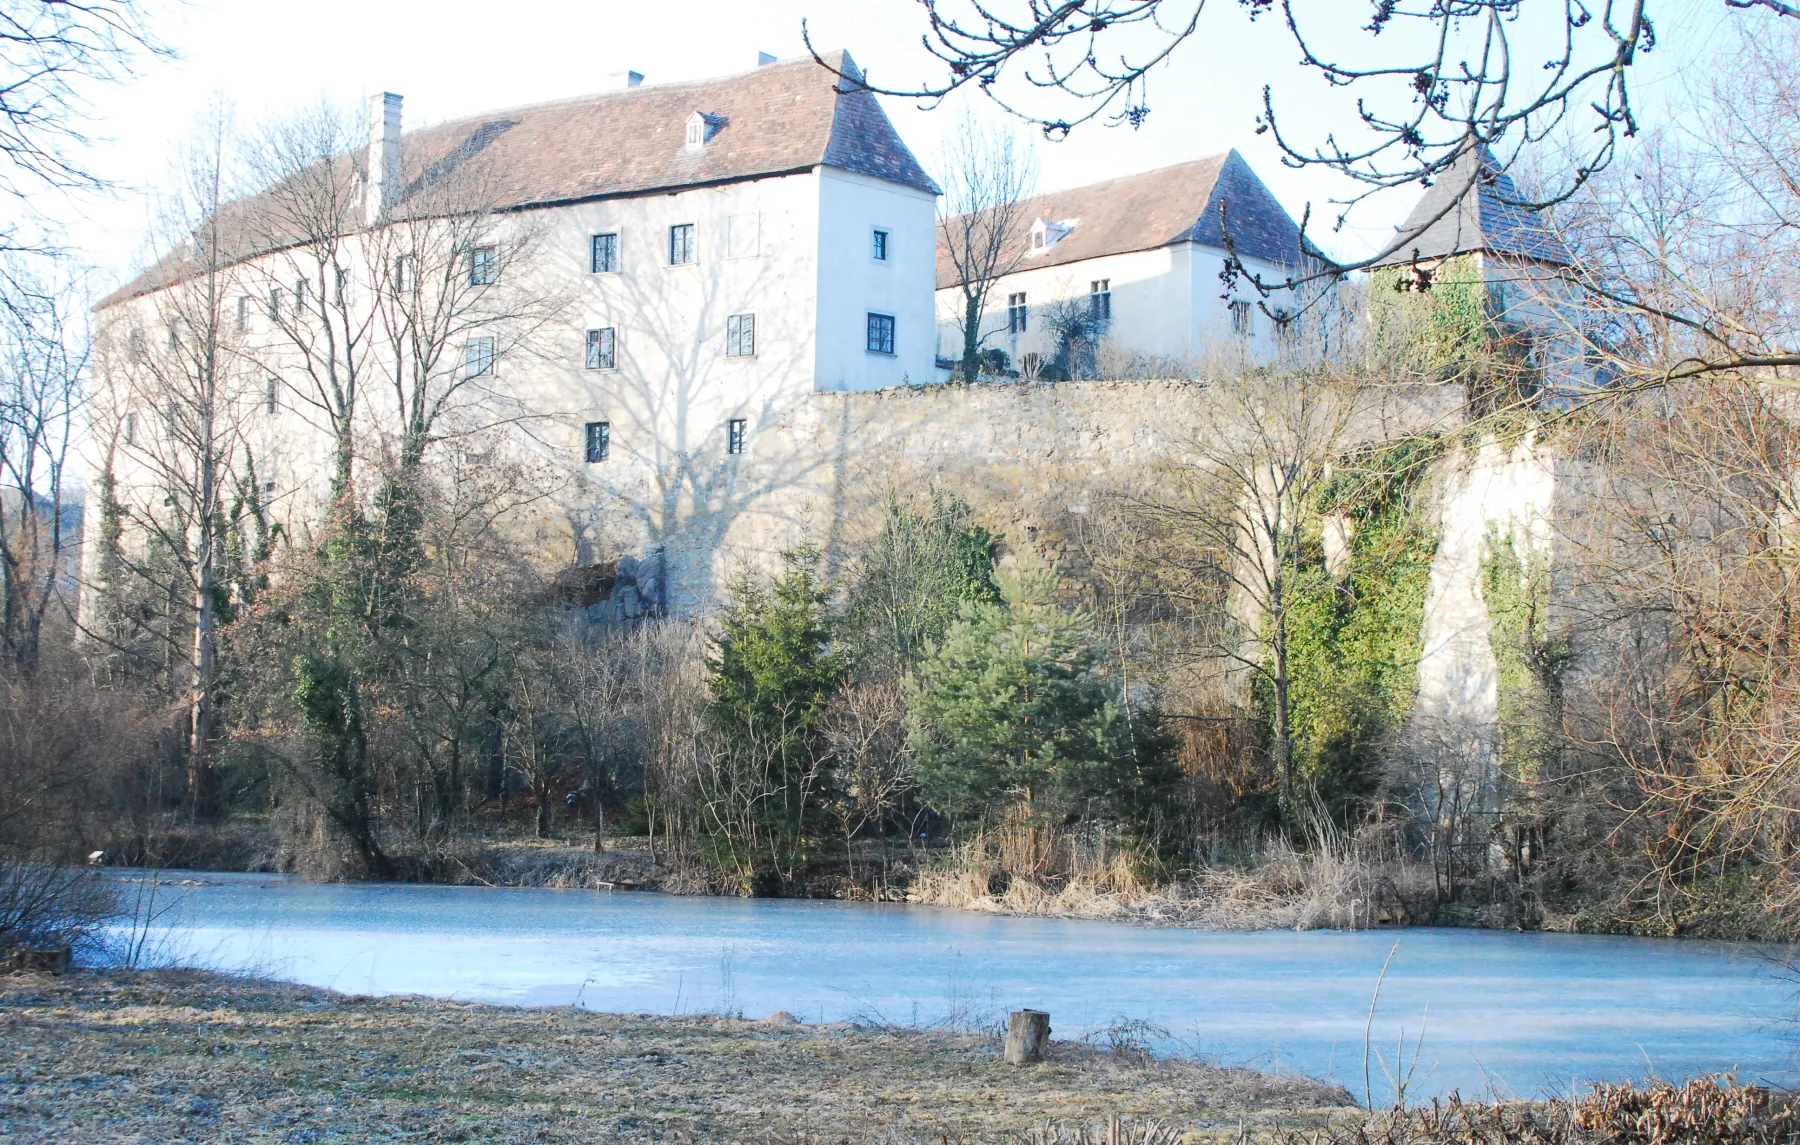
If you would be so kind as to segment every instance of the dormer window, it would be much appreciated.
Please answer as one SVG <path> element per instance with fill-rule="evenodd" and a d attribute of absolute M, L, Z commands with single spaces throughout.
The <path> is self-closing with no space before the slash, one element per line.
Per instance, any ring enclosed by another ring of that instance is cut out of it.
<path fill-rule="evenodd" d="M 1077 220 L 1064 220 L 1060 222 L 1052 222 L 1046 219 L 1040 218 L 1033 223 L 1030 234 L 1030 250 L 1035 253 L 1048 249 L 1071 231 Z"/>
<path fill-rule="evenodd" d="M 699 149 L 709 142 L 715 131 L 715 127 L 712 118 L 701 112 L 695 110 L 686 121 L 686 133 L 685 138 L 687 149 Z"/>

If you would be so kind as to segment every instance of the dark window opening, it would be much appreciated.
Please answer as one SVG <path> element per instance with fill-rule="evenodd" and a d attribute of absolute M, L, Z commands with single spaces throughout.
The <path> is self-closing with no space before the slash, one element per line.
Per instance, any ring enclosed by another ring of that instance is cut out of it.
<path fill-rule="evenodd" d="M 265 406 L 266 414 L 270 416 L 276 415 L 279 411 L 280 379 L 271 375 L 266 382 Z"/>
<path fill-rule="evenodd" d="M 590 257 L 590 265 L 591 273 L 616 273 L 618 269 L 618 235 L 614 233 L 604 233 L 591 236 Z"/>
<path fill-rule="evenodd" d="M 1022 292 L 1008 295 L 1008 328 L 1010 333 L 1023 333 L 1028 331 L 1028 314 L 1027 295 Z"/>
<path fill-rule="evenodd" d="M 1109 321 L 1112 317 L 1112 296 L 1110 288 L 1110 279 L 1092 280 L 1090 291 L 1091 317 L 1097 321 Z"/>
<path fill-rule="evenodd" d="M 669 232 L 669 265 L 692 264 L 695 260 L 695 226 L 691 223 L 671 226 Z"/>
<path fill-rule="evenodd" d="M 872 239 L 872 252 L 874 260 L 887 261 L 889 256 L 889 231 L 882 229 L 874 229 Z"/>
<path fill-rule="evenodd" d="M 591 464 L 607 460 L 610 453 L 610 423 L 603 421 L 585 423 L 585 461 Z"/>
<path fill-rule="evenodd" d="M 746 437 L 746 419 L 729 419 L 728 424 L 727 448 L 729 454 L 738 455 L 745 453 Z"/>
<path fill-rule="evenodd" d="M 867 349 L 872 352 L 890 355 L 895 354 L 895 317 L 871 312 L 867 314 Z"/>
<path fill-rule="evenodd" d="M 615 368 L 615 328 L 601 328 L 587 331 L 585 364 L 587 369 L 596 370 L 609 370 Z"/>

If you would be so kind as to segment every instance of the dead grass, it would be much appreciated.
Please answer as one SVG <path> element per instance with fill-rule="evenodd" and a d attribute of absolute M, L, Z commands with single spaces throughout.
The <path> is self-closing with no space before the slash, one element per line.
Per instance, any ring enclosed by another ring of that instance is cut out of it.
<path fill-rule="evenodd" d="M 1347 1091 L 1308 1079 L 1124 1054 L 1058 1041 L 1045 1064 L 1016 1070 L 1001 1064 L 995 1043 L 981 1036 L 856 1027 L 780 1025 L 724 1018 L 602 1015 L 568 1009 L 519 1009 L 415 998 L 369 998 L 193 971 L 77 972 L 65 978 L 22 976 L 0 981 L 0 1140 L 81 1145 L 92 1142 L 582 1141 L 1004 1141 L 1047 1123 L 1085 1124 L 1116 1117 L 1183 1127 L 1190 1137 L 1236 1139 L 1240 1119 L 1255 1132 L 1319 1124 L 1351 1103 Z"/>

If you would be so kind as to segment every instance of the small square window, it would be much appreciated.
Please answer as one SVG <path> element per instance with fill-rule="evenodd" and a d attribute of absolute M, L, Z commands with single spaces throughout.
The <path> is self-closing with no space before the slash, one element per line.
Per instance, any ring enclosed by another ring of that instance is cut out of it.
<path fill-rule="evenodd" d="M 615 368 L 615 331 L 613 327 L 587 330 L 585 365 L 589 370 L 610 370 Z"/>
<path fill-rule="evenodd" d="M 889 243 L 890 231 L 878 228 L 872 231 L 872 255 L 875 260 L 882 261 L 887 261 L 889 257 Z"/>
<path fill-rule="evenodd" d="M 1252 304 L 1247 301 L 1230 301 L 1229 307 L 1231 322 L 1231 327 L 1234 334 L 1247 337 L 1253 333 L 1254 323 Z"/>
<path fill-rule="evenodd" d="M 495 356 L 495 344 L 492 337 L 473 338 L 466 344 L 464 372 L 466 377 L 488 376 L 494 374 Z"/>
<path fill-rule="evenodd" d="M 590 236 L 590 273 L 616 273 L 619 268 L 618 233 L 603 233 Z"/>
<path fill-rule="evenodd" d="M 747 419 L 728 419 L 727 453 L 734 455 L 739 455 L 745 453 Z"/>
<path fill-rule="evenodd" d="M 609 459 L 610 449 L 610 423 L 603 421 L 585 423 L 585 461 L 590 464 L 601 462 Z"/>
<path fill-rule="evenodd" d="M 895 353 L 895 317 L 878 313 L 867 313 L 867 349 L 871 352 L 891 355 Z"/>
<path fill-rule="evenodd" d="M 755 355 L 755 314 L 730 315 L 727 320 L 726 345 L 726 356 L 731 357 L 747 357 Z"/>
<path fill-rule="evenodd" d="M 1094 320 L 1104 322 L 1112 319 L 1112 297 L 1109 279 L 1091 281 L 1090 298 L 1091 316 Z"/>
<path fill-rule="evenodd" d="M 469 285 L 474 286 L 492 285 L 497 279 L 498 265 L 495 247 L 485 246 L 472 249 L 469 253 Z"/>
<path fill-rule="evenodd" d="M 1029 317 L 1026 292 L 1019 292 L 1008 295 L 1008 333 L 1023 333 L 1028 331 L 1028 321 Z"/>
<path fill-rule="evenodd" d="M 695 248 L 695 228 L 693 223 L 672 225 L 669 230 L 669 265 L 691 264 L 696 261 Z"/>

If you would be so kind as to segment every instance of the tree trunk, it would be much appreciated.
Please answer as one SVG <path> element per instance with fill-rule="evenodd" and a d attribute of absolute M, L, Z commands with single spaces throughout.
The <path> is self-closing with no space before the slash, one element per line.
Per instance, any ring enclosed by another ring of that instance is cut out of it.
<path fill-rule="evenodd" d="M 1051 1031 L 1048 1012 L 1030 1009 L 1010 1013 L 1008 1029 L 1005 1040 L 1004 1059 L 1007 1064 L 1017 1066 L 1040 1062 Z"/>
<path fill-rule="evenodd" d="M 981 294 L 965 291 L 965 310 L 963 328 L 962 370 L 964 381 L 973 382 L 980 377 L 980 325 L 983 307 Z"/>

